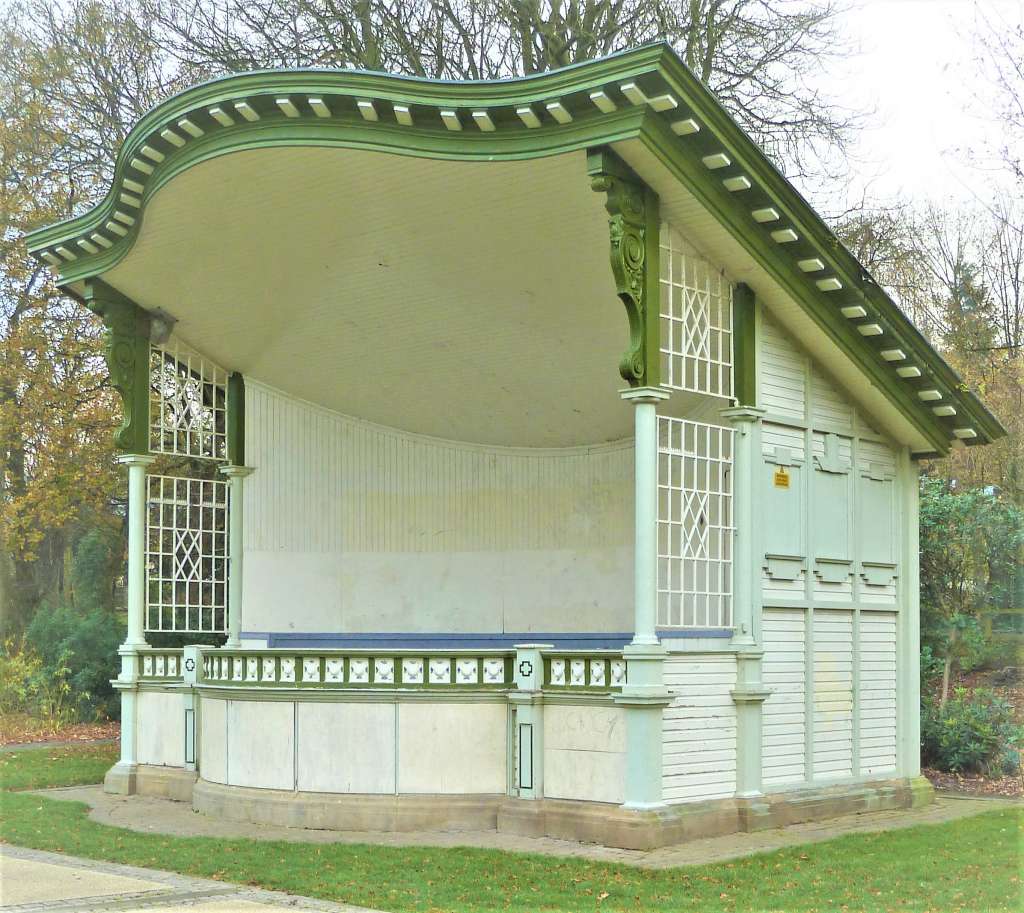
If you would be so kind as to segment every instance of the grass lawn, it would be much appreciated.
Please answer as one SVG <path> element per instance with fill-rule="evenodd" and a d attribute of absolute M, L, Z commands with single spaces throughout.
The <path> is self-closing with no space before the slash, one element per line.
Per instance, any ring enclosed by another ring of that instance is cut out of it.
<path fill-rule="evenodd" d="M 1024 817 L 1019 810 L 999 810 L 955 822 L 874 834 L 859 834 L 720 864 L 653 871 L 622 865 L 466 848 L 413 848 L 261 842 L 244 839 L 180 838 L 135 832 L 89 822 L 84 804 L 50 800 L 13 789 L 98 781 L 114 758 L 113 746 L 59 748 L 0 754 L 0 839 L 9 843 L 96 859 L 168 870 L 394 911 L 523 911 L 688 911 L 823 911 L 1009 911 L 1022 910 L 1021 853 Z"/>

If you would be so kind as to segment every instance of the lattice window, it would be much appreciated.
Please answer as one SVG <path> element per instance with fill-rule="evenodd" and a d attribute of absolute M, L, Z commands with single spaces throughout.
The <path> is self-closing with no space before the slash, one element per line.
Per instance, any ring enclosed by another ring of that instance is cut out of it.
<path fill-rule="evenodd" d="M 207 632 L 225 632 L 226 625 L 227 587 L 228 486 L 226 482 L 179 477 L 151 475 L 147 477 L 147 538 L 146 561 L 147 600 L 146 629 L 150 631 Z"/>
<path fill-rule="evenodd" d="M 667 224 L 662 223 L 660 237 L 660 253 L 661 273 L 660 290 L 662 382 L 670 388 L 724 397 L 733 396 L 732 343 L 732 284 Z"/>
<path fill-rule="evenodd" d="M 176 341 L 163 346 L 151 346 L 150 445 L 151 452 L 224 460 L 227 456 L 226 410 L 227 392 L 227 373 L 206 359 Z"/>
<path fill-rule="evenodd" d="M 703 628 L 730 627 L 732 622 L 732 477 L 733 431 L 729 429 L 659 415 L 658 525 L 658 625 L 664 627 Z"/>

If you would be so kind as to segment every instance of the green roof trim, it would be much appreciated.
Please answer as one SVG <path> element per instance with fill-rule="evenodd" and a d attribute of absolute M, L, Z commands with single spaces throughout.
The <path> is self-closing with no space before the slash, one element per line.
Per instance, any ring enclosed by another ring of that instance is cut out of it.
<path fill-rule="evenodd" d="M 271 70 L 226 76 L 185 90 L 149 110 L 127 137 L 116 161 L 111 189 L 102 201 L 78 217 L 30 233 L 29 251 L 58 270 L 62 286 L 101 276 L 130 252 L 150 198 L 177 174 L 209 158 L 247 149 L 278 146 L 335 146 L 446 160 L 520 160 L 594 148 L 636 138 L 695 196 L 908 419 L 940 454 L 955 441 L 979 445 L 1005 436 L 1005 430 L 810 207 L 666 43 L 658 43 L 531 77 L 493 81 L 439 81 L 352 70 Z M 938 389 L 940 400 L 922 399 L 919 393 Z"/>

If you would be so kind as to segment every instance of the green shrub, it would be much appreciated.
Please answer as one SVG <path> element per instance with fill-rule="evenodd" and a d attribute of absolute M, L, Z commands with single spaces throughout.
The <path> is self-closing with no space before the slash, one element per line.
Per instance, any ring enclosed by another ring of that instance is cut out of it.
<path fill-rule="evenodd" d="M 1011 706 L 989 689 L 977 689 L 972 694 L 963 688 L 957 688 L 944 707 L 930 699 L 923 702 L 921 724 L 923 763 L 936 769 L 954 772 L 999 775 L 1014 771 L 1019 764 L 1019 747 L 1021 743 L 1022 727 L 1013 724 Z"/>
<path fill-rule="evenodd" d="M 73 703 L 83 715 L 116 717 L 119 711 L 119 702 L 109 681 L 119 673 L 118 647 L 125 637 L 125 626 L 112 612 L 96 609 L 84 615 L 66 607 L 42 607 L 37 612 L 26 633 L 26 642 L 41 657 L 45 671 L 55 676 L 65 667 Z"/>
<path fill-rule="evenodd" d="M 64 651 L 57 656 L 52 666 L 45 665 L 41 657 L 22 640 L 9 639 L 4 643 L 0 656 L 0 714 L 24 714 L 48 724 L 55 730 L 76 720 L 80 710 L 90 699 L 88 692 L 74 693 L 69 680 L 71 670 L 67 664 L 69 657 L 68 651 Z"/>
<path fill-rule="evenodd" d="M 112 605 L 113 578 L 120 559 L 121 541 L 117 534 L 107 529 L 93 529 L 82 536 L 75 545 L 71 571 L 71 578 L 75 604 L 81 613 L 96 609 L 110 609 Z"/>
<path fill-rule="evenodd" d="M 43 666 L 41 658 L 31 650 L 26 648 L 20 639 L 10 638 L 4 642 L 0 651 L 0 715 L 19 713 L 37 715 L 39 692 L 42 681 L 41 675 Z"/>

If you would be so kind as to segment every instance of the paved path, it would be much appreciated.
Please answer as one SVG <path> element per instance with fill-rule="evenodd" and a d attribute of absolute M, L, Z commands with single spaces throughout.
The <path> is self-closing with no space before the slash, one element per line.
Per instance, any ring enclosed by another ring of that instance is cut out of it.
<path fill-rule="evenodd" d="M 32 742 L 19 742 L 0 745 L 0 753 L 12 751 L 22 751 L 32 749 L 47 749 L 84 746 L 92 746 L 119 743 L 119 737 L 109 737 L 111 738 L 71 740 L 48 740 Z"/>
<path fill-rule="evenodd" d="M 285 911 L 320 911 L 324 913 L 376 913 L 359 907 L 334 904 L 280 893 L 259 890 L 153 870 L 98 862 L 8 846 L 0 846 L 0 909 L 6 913 L 40 913 L 54 911 L 65 913 L 89 913 L 93 911 L 119 911 L 123 913 L 142 913 L 153 910 L 169 913 L 281 913 Z"/>
<path fill-rule="evenodd" d="M 182 836 L 243 837 L 253 839 L 316 843 L 361 843 L 392 846 L 469 846 L 561 856 L 571 856 L 657 868 L 710 863 L 802 844 L 819 842 L 846 834 L 894 829 L 967 817 L 1015 803 L 999 800 L 942 796 L 925 808 L 853 814 L 823 822 L 803 824 L 761 832 L 695 840 L 688 843 L 645 852 L 619 849 L 550 838 L 521 837 L 489 831 L 431 832 L 396 833 L 307 830 L 227 821 L 194 812 L 187 803 L 140 796 L 127 797 L 107 795 L 99 785 L 40 791 L 49 798 L 82 801 L 91 807 L 90 817 L 97 822 L 139 831 Z"/>

